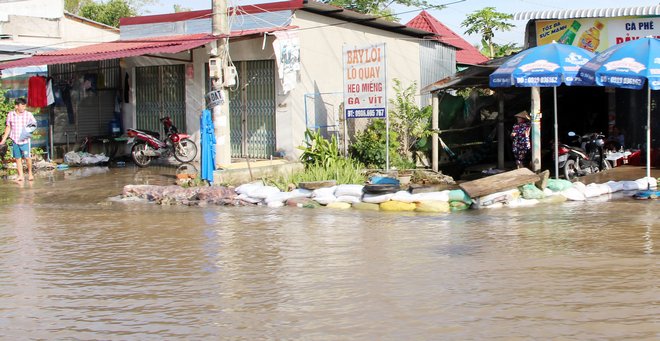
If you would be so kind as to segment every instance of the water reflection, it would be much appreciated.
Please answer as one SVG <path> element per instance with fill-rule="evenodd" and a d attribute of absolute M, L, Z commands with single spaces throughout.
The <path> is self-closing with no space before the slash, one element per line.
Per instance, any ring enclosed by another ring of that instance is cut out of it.
<path fill-rule="evenodd" d="M 248 207 L 229 208 L 221 207 L 190 208 L 105 200 L 118 193 L 126 182 L 169 183 L 173 176 L 160 170 L 136 171 L 111 169 L 72 181 L 56 173 L 52 180 L 38 179 L 31 188 L 0 183 L 0 268 L 0 333 L 0 338 L 7 339 L 342 339 L 655 339 L 658 335 L 657 279 L 659 275 L 653 241 L 658 238 L 656 202 L 625 200 L 578 203 L 511 209 L 471 211 L 448 215 L 398 214 L 348 210 Z"/>

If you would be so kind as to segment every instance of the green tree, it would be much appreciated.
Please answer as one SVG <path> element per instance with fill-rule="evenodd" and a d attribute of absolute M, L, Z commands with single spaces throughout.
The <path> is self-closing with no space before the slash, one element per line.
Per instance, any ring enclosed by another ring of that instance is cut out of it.
<path fill-rule="evenodd" d="M 120 18 L 127 17 L 136 16 L 137 12 L 133 7 L 124 0 L 110 0 L 106 3 L 89 2 L 81 7 L 79 15 L 86 18 L 111 26 L 118 27 Z"/>
<path fill-rule="evenodd" d="M 441 9 L 445 7 L 441 5 L 436 5 L 424 0 L 319 0 L 322 2 L 330 4 L 347 9 L 366 14 L 382 17 L 387 20 L 396 21 L 400 20 L 394 14 L 392 10 L 389 6 L 393 4 L 396 4 L 408 7 L 414 7 L 426 9 Z"/>
<path fill-rule="evenodd" d="M 174 12 L 176 13 L 183 12 L 187 12 L 191 11 L 191 8 L 185 7 L 179 4 L 174 4 L 173 7 Z"/>
<path fill-rule="evenodd" d="M 78 15 L 113 26 L 118 26 L 118 18 L 128 16 L 132 16 L 143 13 L 143 9 L 146 5 L 158 3 L 158 0 L 110 0 L 106 1 L 98 0 L 65 0 L 64 6 L 65 10 L 73 14 Z M 113 18 L 117 16 L 119 16 L 115 21 Z M 116 21 L 116 24 L 112 23 Z"/>
<path fill-rule="evenodd" d="M 509 43 L 501 45 L 499 44 L 493 43 L 494 55 L 495 58 L 500 57 L 504 57 L 518 52 L 523 49 L 515 43 Z M 485 46 L 481 47 L 480 52 L 485 55 L 489 55 L 489 48 Z"/>
<path fill-rule="evenodd" d="M 508 22 L 514 17 L 512 15 L 495 11 L 495 7 L 487 7 L 480 10 L 476 11 L 471 14 L 461 23 L 461 27 L 468 28 L 464 33 L 469 35 L 474 34 L 481 34 L 482 38 L 482 43 L 484 47 L 488 47 L 489 52 L 488 56 L 492 58 L 495 56 L 495 48 L 493 40 L 496 31 L 509 31 L 514 25 Z"/>
<path fill-rule="evenodd" d="M 412 154 L 418 141 L 422 138 L 430 134 L 427 128 L 431 118 L 432 111 L 430 107 L 424 108 L 419 108 L 415 102 L 415 97 L 417 94 L 417 84 L 414 82 L 407 87 L 404 87 L 399 79 L 394 79 L 394 89 L 396 94 L 395 98 L 390 99 L 389 111 L 392 119 L 392 129 L 398 132 L 400 146 L 398 151 L 404 159 L 412 160 Z"/>

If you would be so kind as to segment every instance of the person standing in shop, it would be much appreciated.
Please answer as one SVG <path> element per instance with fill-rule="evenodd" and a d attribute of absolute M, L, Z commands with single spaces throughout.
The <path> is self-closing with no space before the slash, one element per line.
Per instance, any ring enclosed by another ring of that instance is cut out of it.
<path fill-rule="evenodd" d="M 511 136 L 513 140 L 512 145 L 512 149 L 516 162 L 516 168 L 521 168 L 526 166 L 531 160 L 530 156 L 531 144 L 530 136 L 531 124 L 530 122 L 531 118 L 527 111 L 522 111 L 515 115 L 517 122 L 514 124 Z"/>
<path fill-rule="evenodd" d="M 13 142 L 12 151 L 12 155 L 16 160 L 17 169 L 18 175 L 17 182 L 24 182 L 23 163 L 25 159 L 28 172 L 28 180 L 33 181 L 32 163 L 30 150 L 31 148 L 30 137 L 31 129 L 27 126 L 36 126 L 36 120 L 31 112 L 26 110 L 27 101 L 23 98 L 17 98 L 15 101 L 15 110 L 8 113 L 6 121 L 6 129 L 0 141 L 0 145 L 5 145 L 8 136 Z"/>

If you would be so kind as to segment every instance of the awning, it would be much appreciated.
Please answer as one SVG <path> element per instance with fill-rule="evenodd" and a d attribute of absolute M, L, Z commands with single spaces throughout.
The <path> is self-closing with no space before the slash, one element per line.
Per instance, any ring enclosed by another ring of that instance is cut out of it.
<path fill-rule="evenodd" d="M 640 16 L 660 15 L 660 5 L 651 5 L 649 6 L 623 7 L 619 8 L 604 8 L 582 9 L 545 10 L 522 12 L 514 14 L 514 20 L 554 19 L 592 18 L 605 17 Z"/>
<path fill-rule="evenodd" d="M 507 56 L 499 58 L 493 59 L 481 64 L 470 66 L 464 70 L 439 80 L 426 86 L 419 91 L 423 94 L 432 93 L 447 89 L 453 89 L 471 87 L 489 88 L 489 75 L 512 56 Z"/>
<path fill-rule="evenodd" d="M 62 64 L 89 61 L 94 61 L 163 53 L 176 53 L 195 48 L 204 45 L 219 38 L 208 34 L 194 34 L 192 35 L 183 35 L 133 40 L 121 40 L 90 45 L 67 49 L 39 53 L 27 58 L 8 62 L 0 64 L 0 70 L 19 67 L 39 65 Z"/>

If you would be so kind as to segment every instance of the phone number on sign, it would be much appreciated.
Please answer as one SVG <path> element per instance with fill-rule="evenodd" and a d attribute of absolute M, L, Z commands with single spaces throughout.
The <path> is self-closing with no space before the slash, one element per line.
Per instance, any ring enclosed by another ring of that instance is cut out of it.
<path fill-rule="evenodd" d="M 346 109 L 346 118 L 382 118 L 386 117 L 384 108 L 380 108 L 376 109 Z"/>

